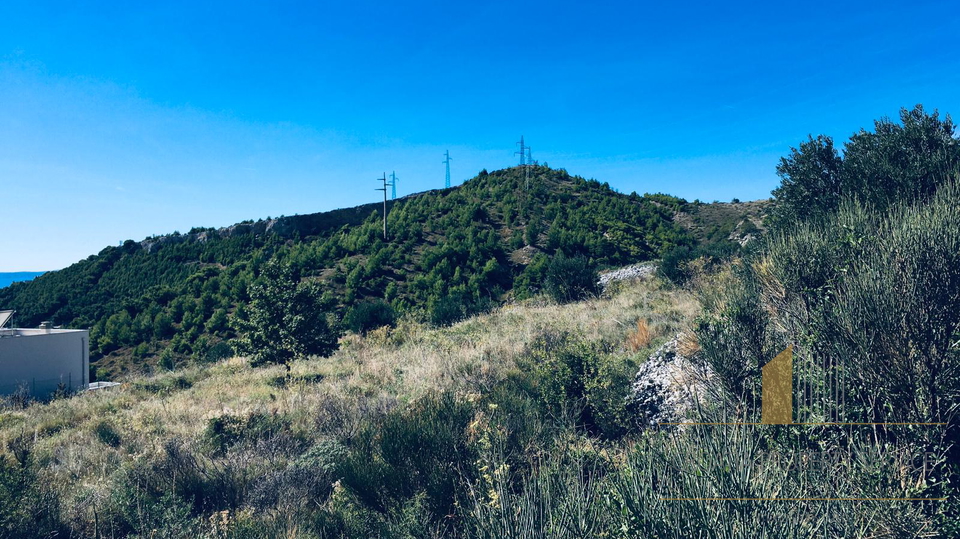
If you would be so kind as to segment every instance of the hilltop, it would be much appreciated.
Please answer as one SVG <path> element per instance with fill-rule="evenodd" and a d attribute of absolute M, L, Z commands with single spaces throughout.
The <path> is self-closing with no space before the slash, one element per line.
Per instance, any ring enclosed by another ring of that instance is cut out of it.
<path fill-rule="evenodd" d="M 94 374 L 102 378 L 163 364 L 169 368 L 187 361 L 213 361 L 231 354 L 232 317 L 243 317 L 251 286 L 258 281 L 264 263 L 275 258 L 295 267 L 302 278 L 323 283 L 325 303 L 336 321 L 342 319 L 355 304 L 375 298 L 384 300 L 399 315 L 408 315 L 443 324 L 483 311 L 508 299 L 522 299 L 535 294 L 542 288 L 546 262 L 552 255 L 585 256 L 599 269 L 659 258 L 674 249 L 708 243 L 731 243 L 754 231 L 762 216 L 762 206 L 694 203 L 666 195 L 622 194 L 599 182 L 540 166 L 529 168 L 529 189 L 522 168 L 512 168 L 490 173 L 484 172 L 460 186 L 416 194 L 388 202 L 388 240 L 382 239 L 381 203 L 319 213 L 243 222 L 226 228 L 195 228 L 185 234 L 157 236 L 112 247 L 64 269 L 0 290 L 0 306 L 17 310 L 17 325 L 34 326 L 47 319 L 66 327 L 90 328 Z"/>

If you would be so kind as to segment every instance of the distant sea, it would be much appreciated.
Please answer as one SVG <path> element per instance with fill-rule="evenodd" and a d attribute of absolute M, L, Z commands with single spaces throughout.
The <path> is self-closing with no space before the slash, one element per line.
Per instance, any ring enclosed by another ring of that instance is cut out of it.
<path fill-rule="evenodd" d="M 4 288 L 15 282 L 28 281 L 33 279 L 38 276 L 39 276 L 46 272 L 7 272 L 9 273 L 0 272 L 0 288 Z"/>

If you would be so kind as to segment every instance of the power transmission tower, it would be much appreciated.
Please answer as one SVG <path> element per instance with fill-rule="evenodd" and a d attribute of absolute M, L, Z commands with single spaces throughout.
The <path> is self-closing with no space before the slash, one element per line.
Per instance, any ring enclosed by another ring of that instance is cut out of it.
<path fill-rule="evenodd" d="M 525 183 L 525 188 L 529 191 L 529 182 L 530 168 L 534 163 L 532 159 L 532 148 L 528 146 L 526 148 L 527 153 L 526 164 L 524 167 Z"/>
<path fill-rule="evenodd" d="M 394 201 L 397 197 L 397 195 L 396 186 L 398 178 L 396 177 L 395 172 L 395 171 L 391 173 L 392 198 Z"/>
<path fill-rule="evenodd" d="M 531 148 L 525 144 L 523 135 L 518 143 L 521 149 L 514 154 L 520 156 L 520 161 L 519 166 L 523 169 L 525 182 L 525 189 L 529 191 L 529 169 L 528 165 L 532 163 L 531 152 Z"/>
<path fill-rule="evenodd" d="M 527 147 L 525 145 L 523 135 L 518 143 L 520 147 L 520 151 L 515 152 L 515 155 L 520 154 L 520 162 L 519 164 L 521 167 L 525 165 L 526 151 Z"/>
<path fill-rule="evenodd" d="M 445 187 L 447 188 L 451 187 L 450 166 L 450 162 L 451 158 L 449 155 L 448 149 L 445 154 L 445 160 L 444 162 L 446 166 Z"/>
<path fill-rule="evenodd" d="M 383 213 L 383 236 L 385 241 L 387 238 L 387 187 L 394 184 L 387 182 L 387 177 L 384 171 L 383 178 L 377 178 L 376 181 L 383 181 L 383 187 L 374 189 L 384 192 Z"/>

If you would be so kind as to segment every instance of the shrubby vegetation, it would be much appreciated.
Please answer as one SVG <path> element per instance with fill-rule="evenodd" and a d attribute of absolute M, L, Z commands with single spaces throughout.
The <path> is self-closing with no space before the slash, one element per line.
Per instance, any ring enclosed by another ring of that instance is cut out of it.
<path fill-rule="evenodd" d="M 776 201 L 772 222 L 785 224 L 828 215 L 836 211 L 843 200 L 854 200 L 882 212 L 888 207 L 901 201 L 928 201 L 943 183 L 951 179 L 960 164 L 960 148 L 955 137 L 955 126 L 949 116 L 941 120 L 937 111 L 927 114 L 920 104 L 910 110 L 901 109 L 900 124 L 888 118 L 876 120 L 873 132 L 862 129 L 845 142 L 842 157 L 829 136 L 811 137 L 781 160 L 776 169 L 783 182 L 773 193 Z"/>
<path fill-rule="evenodd" d="M 315 282 L 306 281 L 301 282 L 296 271 L 273 260 L 264 267 L 263 279 L 252 287 L 250 307 L 234 319 L 242 337 L 237 340 L 238 352 L 249 355 L 254 364 L 275 363 L 286 364 L 291 361 L 315 355 L 327 356 L 337 348 L 337 334 L 330 326 L 321 300 L 322 288 Z"/>
<path fill-rule="evenodd" d="M 689 206 L 685 201 L 664 195 L 620 195 L 601 183 L 543 167 L 532 168 L 530 189 L 526 191 L 523 171 L 512 169 L 483 174 L 454 189 L 428 192 L 389 203 L 389 240 L 383 240 L 378 205 L 238 225 L 222 233 L 209 228 L 110 247 L 64 270 L 48 273 L 35 280 L 0 290 L 0 306 L 17 310 L 17 323 L 28 327 L 48 319 L 61 326 L 91 328 L 92 368 L 107 377 L 153 365 L 173 366 L 205 361 L 208 350 L 238 337 L 255 290 L 262 290 L 272 278 L 266 267 L 272 259 L 315 288 L 335 330 L 347 327 L 362 332 L 404 316 L 444 325 L 484 311 L 512 297 L 520 299 L 541 293 L 549 284 L 564 302 L 591 292 L 592 283 L 579 283 L 569 290 L 555 277 L 547 283 L 548 264 L 558 255 L 578 264 L 607 267 L 656 258 L 676 246 L 697 243 L 672 217 Z M 533 263 L 516 262 L 514 253 L 523 248 Z"/>
<path fill-rule="evenodd" d="M 663 277 L 678 285 L 687 284 L 693 277 L 707 273 L 715 273 L 740 250 L 735 244 L 727 243 L 717 243 L 692 247 L 684 246 L 679 246 L 666 252 L 661 259 L 658 268 L 658 273 Z"/>
<path fill-rule="evenodd" d="M 553 257 L 547 266 L 544 279 L 544 287 L 547 293 L 558 303 L 564 303 L 584 299 L 598 292 L 598 276 L 588 259 L 582 256 L 568 258 L 560 252 L 557 256 Z"/>
<path fill-rule="evenodd" d="M 182 369 L 135 381 L 112 392 L 94 393 L 0 414 L 0 439 L 5 440 L 4 463 L 27 482 L 9 481 L 16 503 L 0 505 L 0 531 L 34 536 L 197 537 L 470 537 L 475 504 L 490 505 L 505 480 L 515 485 L 539 471 L 552 454 L 574 443 L 620 443 L 636 427 L 623 409 L 635 358 L 651 349 L 629 352 L 623 346 L 623 328 L 614 320 L 649 319 L 659 342 L 693 314 L 696 307 L 686 292 L 652 283 L 627 287 L 615 296 L 562 306 L 540 302 L 471 319 L 457 326 L 437 329 L 407 320 L 348 339 L 331 357 L 291 361 L 289 372 L 281 366 L 254 367 L 236 360 Z M 585 455 L 601 463 L 605 459 L 597 449 L 584 448 Z M 23 447 L 30 456 L 22 467 L 13 455 Z M 52 465 L 66 451 L 72 455 L 67 466 Z M 645 310 L 652 302 L 661 306 L 656 313 Z"/>

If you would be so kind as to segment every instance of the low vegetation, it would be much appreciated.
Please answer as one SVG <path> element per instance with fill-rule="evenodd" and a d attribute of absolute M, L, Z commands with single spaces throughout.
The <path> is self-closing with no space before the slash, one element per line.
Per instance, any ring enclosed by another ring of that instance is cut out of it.
<path fill-rule="evenodd" d="M 118 388 L 1 413 L 0 436 L 5 446 L 2 527 L 11 535 L 218 537 L 418 537 L 462 534 L 507 477 L 525 478 L 558 451 L 572 451 L 600 460 L 626 453 L 625 436 L 637 429 L 626 409 L 629 382 L 638 362 L 665 338 L 685 328 L 699 308 L 690 293 L 653 281 L 629 285 L 606 296 L 561 306 L 540 297 L 440 329 L 404 318 L 393 328 L 385 327 L 345 338 L 331 357 L 291 361 L 288 367 L 253 367 L 241 357 L 134 380 Z M 629 350 L 625 340 L 641 318 L 655 336 L 646 348 Z"/>

